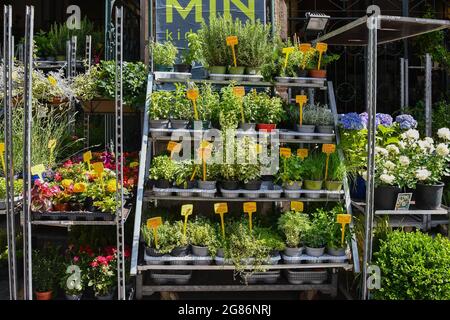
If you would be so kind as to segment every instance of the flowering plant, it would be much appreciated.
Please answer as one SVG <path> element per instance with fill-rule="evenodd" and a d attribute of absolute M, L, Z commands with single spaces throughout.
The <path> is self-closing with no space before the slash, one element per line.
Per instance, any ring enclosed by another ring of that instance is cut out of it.
<path fill-rule="evenodd" d="M 89 265 L 88 278 L 88 286 L 93 287 L 94 292 L 96 296 L 103 296 L 107 295 L 111 293 L 115 285 L 116 277 L 116 255 L 97 256 L 93 260 Z"/>
<path fill-rule="evenodd" d="M 411 115 L 405 114 L 401 114 L 403 115 L 399 115 L 395 118 L 395 122 L 399 125 L 400 129 L 405 130 L 411 129 L 415 129 L 416 128 L 418 123 L 417 122 Z"/>
<path fill-rule="evenodd" d="M 39 212 L 52 211 L 52 198 L 61 192 L 61 189 L 56 185 L 51 186 L 48 182 L 44 182 L 39 179 L 34 181 L 34 185 L 31 191 L 31 205 L 32 211 Z"/>

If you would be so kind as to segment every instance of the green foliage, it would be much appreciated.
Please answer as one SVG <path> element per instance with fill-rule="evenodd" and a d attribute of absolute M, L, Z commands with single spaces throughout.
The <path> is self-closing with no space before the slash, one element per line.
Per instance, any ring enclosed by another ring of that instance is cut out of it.
<path fill-rule="evenodd" d="M 304 169 L 303 162 L 302 158 L 301 158 L 296 155 L 292 155 L 291 157 L 280 157 L 280 169 L 277 175 L 277 181 L 281 180 L 283 183 L 287 183 L 291 184 L 295 181 L 301 181 L 303 176 Z"/>
<path fill-rule="evenodd" d="M 327 229 L 328 233 L 327 245 L 328 247 L 337 249 L 343 247 L 345 248 L 350 242 L 352 238 L 353 230 L 351 230 L 348 224 L 345 226 L 344 243 L 342 246 L 342 225 L 337 222 L 337 214 L 341 214 L 345 213 L 344 210 L 340 204 L 336 205 L 328 214 L 329 221 L 329 225 Z"/>
<path fill-rule="evenodd" d="M 205 61 L 206 67 L 219 66 L 225 66 L 231 63 L 232 59 L 230 48 L 226 44 L 226 37 L 232 34 L 232 28 L 233 22 L 227 20 L 222 17 L 216 17 L 209 19 L 209 23 L 203 22 L 201 28 L 198 32 L 202 46 L 202 55 Z"/>
<path fill-rule="evenodd" d="M 311 180 L 316 181 L 323 180 L 325 171 L 326 159 L 326 155 L 320 152 L 316 151 L 314 152 L 310 152 L 310 155 L 304 160 L 303 165 L 304 175 L 303 175 L 305 180 Z"/>
<path fill-rule="evenodd" d="M 258 123 L 271 124 L 277 124 L 283 119 L 285 115 L 281 98 L 277 97 L 271 97 L 265 92 L 261 92 L 256 95 L 254 101 L 256 105 L 257 111 L 256 120 Z"/>
<path fill-rule="evenodd" d="M 62 265 L 62 257 L 59 253 L 59 248 L 50 246 L 46 246 L 41 250 L 34 250 L 32 254 L 33 254 L 33 264 L 32 273 L 33 283 L 33 287 L 35 291 L 40 292 L 55 291 L 57 284 L 57 279 L 59 279 L 61 275 Z"/>
<path fill-rule="evenodd" d="M 162 225 L 158 227 L 158 246 L 154 247 L 161 253 L 170 253 L 173 249 L 178 247 L 185 246 L 189 243 L 188 236 L 183 234 L 184 225 L 182 221 L 176 221 L 172 223 L 165 221 Z"/>
<path fill-rule="evenodd" d="M 202 43 L 200 37 L 197 33 L 192 32 L 188 32 L 186 35 L 186 39 L 188 44 L 188 49 L 183 50 L 181 59 L 184 64 L 191 65 L 196 62 L 202 63 L 203 62 L 202 51 Z"/>
<path fill-rule="evenodd" d="M 261 175 L 261 169 L 259 160 L 257 154 L 257 145 L 255 140 L 249 137 L 243 137 L 237 141 L 237 160 L 238 180 L 248 184 L 249 181 L 258 180 Z"/>
<path fill-rule="evenodd" d="M 448 127 L 450 122 L 450 102 L 443 99 L 433 104 L 432 109 L 432 125 L 433 135 L 435 136 L 438 129 L 444 127 Z M 405 110 L 405 113 L 410 114 L 417 120 L 418 124 L 417 130 L 423 135 L 425 134 L 425 105 L 423 101 L 418 101 L 416 105 Z"/>
<path fill-rule="evenodd" d="M 172 107 L 173 99 L 173 93 L 170 91 L 157 91 L 152 93 L 149 97 L 150 101 L 149 116 L 151 120 L 165 120 L 169 119 L 170 113 Z"/>
<path fill-rule="evenodd" d="M 305 235 L 308 231 L 310 227 L 309 217 L 305 214 L 293 211 L 289 211 L 282 214 L 278 219 L 278 224 L 277 222 L 278 230 L 284 235 L 287 246 L 292 248 L 297 247 L 301 244 Z"/>
<path fill-rule="evenodd" d="M 374 264 L 380 267 L 381 273 L 381 289 L 373 292 L 373 298 L 378 299 L 401 300 L 450 300 L 450 241 L 438 234 L 434 238 L 418 231 L 414 233 L 406 233 L 399 231 L 389 233 L 386 240 L 382 240 L 379 251 L 374 254 Z"/>
<path fill-rule="evenodd" d="M 173 93 L 173 96 L 171 110 L 171 119 L 180 120 L 192 120 L 194 117 L 194 112 L 193 107 L 191 101 L 187 98 L 186 91 L 186 86 L 179 84 L 175 84 L 176 89 Z"/>
<path fill-rule="evenodd" d="M 240 98 L 235 95 L 233 89 L 234 85 L 232 82 L 230 85 L 221 89 L 221 98 L 219 116 L 219 122 L 222 129 L 237 129 L 240 117 Z"/>
<path fill-rule="evenodd" d="M 153 157 L 152 164 L 149 171 L 149 178 L 155 180 L 163 179 L 173 181 L 175 177 L 176 166 L 175 162 L 170 159 L 167 155 L 159 155 L 161 156 Z"/>
<path fill-rule="evenodd" d="M 239 42 L 237 46 L 237 51 L 238 65 L 254 68 L 260 68 L 268 59 L 268 55 L 270 55 L 271 45 L 270 40 L 270 34 L 271 30 L 270 26 L 262 23 L 259 20 L 255 22 L 249 20 L 239 29 L 237 34 Z"/>
<path fill-rule="evenodd" d="M 14 196 L 16 197 L 20 196 L 23 192 L 23 179 L 14 179 Z M 0 201 L 5 201 L 6 197 L 6 181 L 4 177 L 0 177 Z"/>
<path fill-rule="evenodd" d="M 195 163 L 191 160 L 186 160 L 184 161 L 176 162 L 176 166 L 174 174 L 175 179 L 175 183 L 177 186 L 182 188 L 186 188 L 187 184 L 195 170 L 196 166 L 198 171 L 199 169 L 200 171 L 199 165 L 193 164 Z"/>
<path fill-rule="evenodd" d="M 100 70 L 98 65 L 94 65 L 88 70 L 84 73 L 80 73 L 73 78 L 72 87 L 74 91 L 75 96 L 83 101 L 89 101 L 99 96 L 98 81 L 100 77 Z"/>
<path fill-rule="evenodd" d="M 308 104 L 303 109 L 303 124 L 308 125 L 319 125 L 317 126 L 334 125 L 334 118 L 332 113 L 330 109 L 326 105 L 322 106 L 319 104 L 314 105 Z M 295 119 L 299 119 L 299 110 L 298 106 L 293 106 L 293 115 Z"/>
<path fill-rule="evenodd" d="M 323 54 L 321 60 L 320 69 L 323 70 L 330 64 L 340 59 L 340 55 L 338 54 L 325 54 L 327 53 Z M 319 60 L 319 52 L 314 50 L 314 54 L 308 62 L 308 64 L 307 68 L 310 69 L 317 69 Z"/>
<path fill-rule="evenodd" d="M 327 243 L 329 239 L 329 231 L 330 223 L 334 223 L 330 219 L 327 212 L 323 209 L 319 208 L 311 215 L 311 224 L 310 228 L 306 232 L 304 239 L 305 245 L 312 248 L 319 248 L 324 247 Z"/>
<path fill-rule="evenodd" d="M 178 49 L 175 46 L 171 41 L 167 41 L 162 43 L 155 42 L 151 43 L 151 50 L 153 57 L 153 61 L 155 65 L 165 66 L 170 67 L 174 65 L 178 53 Z"/>
<path fill-rule="evenodd" d="M 342 181 L 346 174 L 346 168 L 345 163 L 341 161 L 337 152 L 334 153 L 330 155 L 328 173 L 328 181 Z"/>
<path fill-rule="evenodd" d="M 271 81 L 277 76 L 283 76 L 283 74 L 288 73 L 284 70 L 282 70 L 284 66 L 284 62 L 283 58 L 282 49 L 285 47 L 291 46 L 291 44 L 283 42 L 283 41 L 278 33 L 276 34 L 270 41 L 270 48 L 272 48 L 268 50 L 268 55 L 266 63 L 262 65 L 261 72 L 263 76 L 266 81 Z"/>
<path fill-rule="evenodd" d="M 212 256 L 215 256 L 218 244 L 218 241 L 216 231 L 212 224 L 207 220 L 198 217 L 193 221 L 188 224 L 188 231 L 189 235 L 190 243 L 197 246 L 208 247 L 209 251 Z"/>
<path fill-rule="evenodd" d="M 253 231 L 255 238 L 262 242 L 261 245 L 267 248 L 271 251 L 282 251 L 284 250 L 286 246 L 283 240 L 279 234 L 271 228 L 265 227 L 255 226 L 254 228 L 253 226 Z"/>
<path fill-rule="evenodd" d="M 207 83 L 203 83 L 199 89 L 200 95 L 197 101 L 197 108 L 199 119 L 200 120 L 208 121 L 214 118 L 218 123 L 220 108 L 220 95 L 216 92 L 211 84 Z"/>

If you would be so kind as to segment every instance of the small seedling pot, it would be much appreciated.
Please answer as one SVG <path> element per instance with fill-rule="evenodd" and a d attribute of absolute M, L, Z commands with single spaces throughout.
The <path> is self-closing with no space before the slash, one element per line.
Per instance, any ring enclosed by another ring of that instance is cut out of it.
<path fill-rule="evenodd" d="M 315 125 L 307 125 L 303 124 L 302 126 L 298 125 L 296 125 L 296 128 L 298 132 L 308 134 L 313 134 L 315 131 Z M 301 135 L 303 136 L 298 136 L 299 139 L 306 140 L 313 140 L 314 136 L 312 135 Z"/>
<path fill-rule="evenodd" d="M 309 71 L 309 76 L 313 78 L 326 78 L 327 74 L 327 72 L 326 70 L 322 70 L 312 69 L 310 70 Z"/>
<path fill-rule="evenodd" d="M 265 131 L 269 133 L 275 131 L 276 129 L 276 124 L 264 124 L 260 123 L 262 124 L 257 124 L 256 127 L 258 131 Z"/>
<path fill-rule="evenodd" d="M 201 189 L 208 190 L 212 190 L 216 188 L 216 181 L 207 181 L 199 180 L 198 183 L 198 188 Z"/>
<path fill-rule="evenodd" d="M 204 257 L 209 255 L 209 251 L 208 247 L 201 246 L 191 245 L 193 255 L 197 256 Z"/>
<path fill-rule="evenodd" d="M 150 120 L 150 128 L 155 129 L 167 129 L 169 125 L 169 120 L 165 119 L 166 120 Z M 151 135 L 154 137 L 164 136 L 168 135 L 168 132 L 151 132 Z"/>
<path fill-rule="evenodd" d="M 337 248 L 327 247 L 327 252 L 329 255 L 336 256 L 344 256 L 345 254 L 345 248 Z"/>
<path fill-rule="evenodd" d="M 254 180 L 250 181 L 246 182 L 248 183 L 244 183 L 244 189 L 247 190 L 251 190 L 255 191 L 256 190 L 260 190 L 262 182 L 259 180 Z"/>

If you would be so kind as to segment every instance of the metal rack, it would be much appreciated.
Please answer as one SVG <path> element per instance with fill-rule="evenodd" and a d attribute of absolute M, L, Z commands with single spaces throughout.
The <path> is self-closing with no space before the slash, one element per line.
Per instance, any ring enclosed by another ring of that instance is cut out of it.
<path fill-rule="evenodd" d="M 32 248 L 32 225 L 62 226 L 79 225 L 115 225 L 117 229 L 117 280 L 118 298 L 122 300 L 126 298 L 125 293 L 125 268 L 124 245 L 124 225 L 130 213 L 130 208 L 124 209 L 123 180 L 123 104 L 122 71 L 123 59 L 122 55 L 123 41 L 123 8 L 116 8 L 115 19 L 116 83 L 115 116 L 115 143 L 117 187 L 117 205 L 115 221 L 103 221 L 33 220 L 31 214 L 31 151 L 32 105 L 33 36 L 34 12 L 34 6 L 26 6 L 25 44 L 24 101 L 25 114 L 24 129 L 24 147 L 23 151 L 24 165 L 23 169 L 24 181 L 23 214 L 24 264 L 24 299 L 33 300 L 32 273 L 32 260 L 31 256 Z M 4 6 L 4 23 L 5 63 L 6 67 L 3 76 L 6 84 L 5 89 L 5 118 L 6 122 L 5 131 L 5 146 L 7 158 L 7 199 L 6 208 L 8 223 L 8 243 L 10 282 L 10 299 L 17 299 L 17 275 L 15 253 L 15 224 L 13 206 L 13 187 L 14 175 L 12 167 L 12 139 L 11 130 L 12 88 L 11 84 L 12 76 L 12 49 L 11 45 L 12 11 L 11 6 Z M 71 46 L 73 54 L 75 46 Z M 72 38 L 72 42 L 77 40 Z"/>
<path fill-rule="evenodd" d="M 132 257 L 130 274 L 136 277 L 136 296 L 139 300 L 143 295 L 153 293 L 157 291 L 214 291 L 235 290 L 247 291 L 272 290 L 310 290 L 315 289 L 330 293 L 337 292 L 337 269 L 342 268 L 359 272 L 359 260 L 356 239 L 352 239 L 351 249 L 353 257 L 352 262 L 332 263 L 297 264 L 282 264 L 266 266 L 269 270 L 290 269 L 311 269 L 326 268 L 332 270 L 331 282 L 326 284 L 292 285 L 286 283 L 266 285 L 250 285 L 246 286 L 236 285 L 215 284 L 213 290 L 211 285 L 197 285 L 199 284 L 162 286 L 156 285 L 144 285 L 144 273 L 149 270 L 207 270 L 211 271 L 234 270 L 235 266 L 207 265 L 145 265 L 141 263 L 140 253 L 142 249 L 140 242 L 140 230 L 142 219 L 142 213 L 144 204 L 151 201 L 172 201 L 183 202 L 187 201 L 210 202 L 218 201 L 235 202 L 251 201 L 269 203 L 279 203 L 291 201 L 318 202 L 343 202 L 348 213 L 352 214 L 352 210 L 348 182 L 344 180 L 344 191 L 339 192 L 301 190 L 305 193 L 319 193 L 337 196 L 337 198 L 307 198 L 303 197 L 295 199 L 281 197 L 273 199 L 269 198 L 248 198 L 244 197 L 232 198 L 217 196 L 213 198 L 202 197 L 158 196 L 149 190 L 145 190 L 148 169 L 156 148 L 156 143 L 166 143 L 171 140 L 170 136 L 151 136 L 151 133 L 159 130 L 149 129 L 148 111 L 150 107 L 148 98 L 145 105 L 144 116 L 143 135 L 141 147 L 139 177 L 138 181 L 134 228 Z M 328 93 L 327 98 L 330 103 L 330 107 L 334 115 L 335 134 L 314 134 L 311 140 L 304 139 L 304 134 L 292 132 L 280 132 L 280 134 L 292 134 L 291 138 L 279 138 L 279 144 L 293 143 L 298 144 L 309 144 L 340 143 L 337 127 L 338 121 L 337 111 L 332 83 L 327 81 L 326 85 L 311 84 L 289 83 L 241 82 L 240 85 L 250 87 L 259 86 L 272 88 L 279 86 L 324 90 Z M 229 84 L 229 81 L 224 81 L 181 79 L 154 79 L 151 73 L 148 78 L 147 95 L 167 84 L 170 85 L 177 82 L 206 82 L 220 86 Z M 197 141 L 194 130 L 178 130 L 178 132 L 184 131 L 183 141 Z M 339 155 L 342 159 L 343 155 L 340 151 Z M 168 133 L 174 130 L 167 129 Z"/>

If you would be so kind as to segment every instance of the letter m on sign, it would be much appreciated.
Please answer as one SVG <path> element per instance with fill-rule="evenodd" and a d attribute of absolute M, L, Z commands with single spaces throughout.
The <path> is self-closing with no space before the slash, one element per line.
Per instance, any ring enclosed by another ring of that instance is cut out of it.
<path fill-rule="evenodd" d="M 175 8 L 184 20 L 185 20 L 191 11 L 195 8 L 195 23 L 202 23 L 202 0 L 190 0 L 186 7 L 181 6 L 178 0 L 166 0 L 166 15 L 167 23 L 173 23 L 173 12 Z"/>

